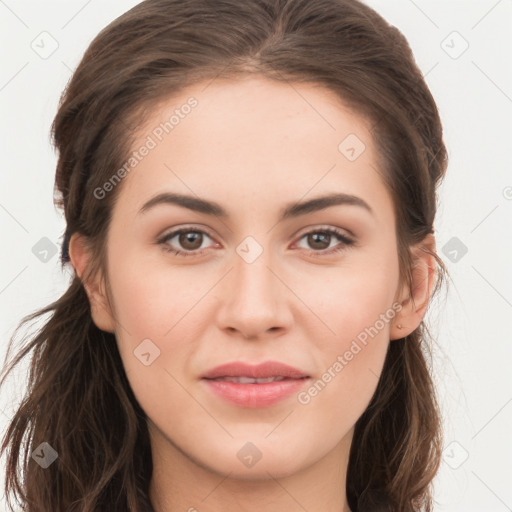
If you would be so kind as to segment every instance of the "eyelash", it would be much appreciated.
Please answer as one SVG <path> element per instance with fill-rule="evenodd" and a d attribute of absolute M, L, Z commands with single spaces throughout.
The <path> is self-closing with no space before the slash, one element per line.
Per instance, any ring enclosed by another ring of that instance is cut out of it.
<path fill-rule="evenodd" d="M 304 233 L 299 239 L 300 240 L 308 235 L 319 233 L 333 235 L 342 243 L 334 248 L 321 250 L 310 250 L 309 254 L 319 255 L 323 256 L 330 255 L 344 251 L 349 247 L 355 245 L 355 241 L 346 236 L 343 232 L 334 228 L 326 228 L 324 229 L 318 229 Z M 206 249 L 198 251 L 184 251 L 170 247 L 167 242 L 171 239 L 178 235 L 191 232 L 205 234 L 210 238 L 212 238 L 208 233 L 202 230 L 189 227 L 187 228 L 181 228 L 170 233 L 161 238 L 156 242 L 161 245 L 162 245 L 164 250 L 178 256 L 200 256 Z"/>

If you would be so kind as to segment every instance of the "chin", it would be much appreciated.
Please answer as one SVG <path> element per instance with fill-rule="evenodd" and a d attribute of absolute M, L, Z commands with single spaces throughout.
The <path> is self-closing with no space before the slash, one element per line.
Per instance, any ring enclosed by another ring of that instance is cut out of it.
<path fill-rule="evenodd" d="M 212 471 L 221 474 L 225 476 L 229 475 L 230 479 L 245 481 L 266 481 L 272 478 L 284 478 L 292 475 L 298 472 L 302 468 L 295 466 L 287 465 L 274 459 L 275 460 L 263 462 L 263 459 L 250 468 L 245 467 L 240 463 L 234 463 L 230 462 L 222 465 L 217 464 L 215 467 L 208 467 Z"/>
<path fill-rule="evenodd" d="M 213 450 L 205 460 L 205 453 L 201 453 L 201 460 L 194 461 L 209 470 L 224 475 L 229 475 L 231 479 L 262 481 L 272 477 L 281 478 L 290 476 L 300 471 L 309 465 L 314 464 L 315 460 L 308 461 L 304 457 L 307 453 L 299 446 L 297 450 L 292 446 L 273 446 L 265 439 L 250 441 L 236 439 L 220 450 Z M 298 450 L 302 454 L 302 458 L 297 456 Z"/>

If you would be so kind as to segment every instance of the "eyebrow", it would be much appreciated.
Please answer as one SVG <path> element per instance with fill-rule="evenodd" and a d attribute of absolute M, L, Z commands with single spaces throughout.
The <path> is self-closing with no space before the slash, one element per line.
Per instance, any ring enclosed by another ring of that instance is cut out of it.
<path fill-rule="evenodd" d="M 333 206 L 342 205 L 359 206 L 374 216 L 372 208 L 360 197 L 344 193 L 334 193 L 318 197 L 306 201 L 290 203 L 285 206 L 281 213 L 279 221 L 285 220 L 328 208 Z M 166 192 L 157 195 L 146 202 L 139 211 L 140 214 L 144 213 L 158 205 L 167 204 L 174 204 L 200 213 L 223 218 L 228 218 L 229 214 L 222 206 L 215 202 L 192 196 L 174 193 Z"/>

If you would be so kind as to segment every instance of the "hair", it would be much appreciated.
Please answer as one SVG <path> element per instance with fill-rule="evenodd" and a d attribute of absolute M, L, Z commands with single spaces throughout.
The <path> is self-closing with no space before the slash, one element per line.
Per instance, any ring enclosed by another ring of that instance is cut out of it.
<path fill-rule="evenodd" d="M 354 111 L 369 120 L 381 163 L 378 169 L 394 201 L 400 281 L 407 284 L 412 296 L 413 247 L 433 231 L 438 186 L 446 171 L 447 157 L 438 110 L 405 37 L 371 8 L 356 0 L 145 0 L 109 24 L 93 40 L 63 92 L 52 128 L 52 141 L 58 152 L 55 185 L 55 204 L 64 211 L 67 228 L 63 245 L 62 266 L 68 265 L 67 246 L 71 233 L 85 234 L 91 257 L 87 271 L 81 278 L 74 274 L 65 293 L 57 301 L 23 318 L 15 333 L 23 324 L 49 314 L 48 318 L 5 367 L 1 384 L 22 359 L 33 350 L 27 391 L 6 430 L 0 453 L 8 451 L 5 490 L 11 507 L 11 492 L 28 512 L 153 511 L 148 492 L 153 466 L 145 414 L 130 388 L 113 334 L 99 329 L 94 323 L 84 284 L 91 275 L 106 268 L 105 245 L 112 209 L 123 182 L 101 200 L 93 194 L 125 163 L 142 122 L 164 101 L 198 81 L 256 75 L 283 82 L 307 82 L 327 87 Z M 423 320 L 411 334 L 390 343 L 381 377 L 370 403 L 355 425 L 346 481 L 347 500 L 353 512 L 403 512 L 431 510 L 433 497 L 432 486 L 442 455 L 442 423 L 432 372 L 431 336 Z M 46 441 L 59 455 L 45 470 L 26 456 Z M 424 249 L 437 260 L 435 294 L 448 272 L 435 250 Z"/>

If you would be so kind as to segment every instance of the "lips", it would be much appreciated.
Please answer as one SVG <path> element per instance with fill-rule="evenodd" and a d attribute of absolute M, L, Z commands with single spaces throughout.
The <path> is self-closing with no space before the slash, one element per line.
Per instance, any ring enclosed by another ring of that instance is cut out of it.
<path fill-rule="evenodd" d="M 240 384 L 265 384 L 267 383 L 281 381 L 289 378 L 284 376 L 261 378 L 256 378 L 241 376 L 243 377 L 237 377 L 225 376 L 214 379 L 210 379 L 217 381 L 221 380 L 227 382 L 232 382 Z"/>
<path fill-rule="evenodd" d="M 237 406 L 248 408 L 260 408 L 270 406 L 290 397 L 301 390 L 309 379 L 309 375 L 298 369 L 275 361 L 269 361 L 255 366 L 240 362 L 233 362 L 216 367 L 204 374 L 201 380 L 206 384 L 206 388 L 218 397 Z"/>
<path fill-rule="evenodd" d="M 237 378 L 244 377 L 254 379 L 281 378 L 300 379 L 310 377 L 304 372 L 291 366 L 275 361 L 269 361 L 256 365 L 252 365 L 242 362 L 233 362 L 224 364 L 216 367 L 205 373 L 202 377 L 206 379 L 221 379 L 225 377 L 233 377 Z"/>

